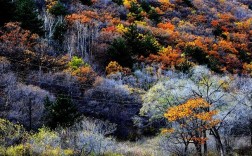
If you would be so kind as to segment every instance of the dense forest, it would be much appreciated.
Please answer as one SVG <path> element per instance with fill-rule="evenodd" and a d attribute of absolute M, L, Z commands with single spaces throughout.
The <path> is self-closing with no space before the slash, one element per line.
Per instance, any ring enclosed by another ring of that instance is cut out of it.
<path fill-rule="evenodd" d="M 246 0 L 0 0 L 0 155 L 5 156 L 160 156 L 252 156 L 252 150 L 252 0 Z"/>

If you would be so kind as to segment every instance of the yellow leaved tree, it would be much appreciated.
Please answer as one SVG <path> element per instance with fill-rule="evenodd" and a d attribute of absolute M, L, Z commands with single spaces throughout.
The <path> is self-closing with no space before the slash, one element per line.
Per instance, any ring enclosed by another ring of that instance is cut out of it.
<path fill-rule="evenodd" d="M 190 99 L 186 102 L 180 105 L 171 107 L 167 110 L 164 116 L 171 124 L 172 122 L 172 128 L 162 130 L 162 133 L 169 133 L 174 136 L 179 140 L 185 145 L 184 153 L 186 154 L 187 152 L 188 146 L 191 142 L 192 143 L 194 144 L 199 155 L 202 155 L 202 150 L 201 146 L 205 144 L 208 138 L 206 136 L 206 131 L 211 129 L 213 127 L 220 123 L 220 120 L 216 119 L 214 119 L 214 115 L 218 114 L 217 110 L 210 110 L 210 106 L 211 106 L 207 101 L 202 98 L 193 98 L 191 99 Z M 208 151 L 203 151 L 206 152 Z"/>

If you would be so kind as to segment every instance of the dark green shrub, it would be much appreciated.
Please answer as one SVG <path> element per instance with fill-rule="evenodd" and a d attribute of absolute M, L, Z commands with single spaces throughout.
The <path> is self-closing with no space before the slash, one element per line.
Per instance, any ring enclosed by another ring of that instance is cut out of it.
<path fill-rule="evenodd" d="M 151 54 L 157 54 L 157 53 L 160 49 L 161 48 L 159 44 L 156 39 L 156 38 L 149 34 L 146 35 L 145 34 L 143 38 L 139 40 L 139 49 L 136 50 L 139 50 L 135 52 L 139 55 L 142 55 L 146 57 L 150 55 Z"/>
<path fill-rule="evenodd" d="M 54 15 L 57 16 L 61 16 L 59 15 L 65 16 L 67 13 L 67 9 L 62 3 L 58 2 L 54 5 L 54 6 L 50 8 L 49 12 Z"/>
<path fill-rule="evenodd" d="M 151 10 L 151 6 L 148 2 L 144 0 L 145 1 L 142 1 L 140 5 L 141 5 L 142 9 L 147 12 L 149 12 Z"/>
<path fill-rule="evenodd" d="M 43 22 L 42 20 L 38 18 L 38 13 L 36 10 L 35 4 L 33 0 L 18 0 L 15 2 L 16 12 L 15 10 L 15 15 L 14 19 L 19 22 L 21 22 L 21 26 L 22 28 L 30 30 L 32 33 L 36 33 L 40 35 L 43 35 L 44 33 L 43 26 Z"/>
<path fill-rule="evenodd" d="M 221 69 L 221 64 L 219 60 L 216 58 L 212 56 L 209 56 L 208 59 L 208 65 L 207 65 L 209 69 L 212 69 L 210 70 L 214 71 L 218 73 L 221 73 L 220 67 Z"/>
<path fill-rule="evenodd" d="M 124 33 L 123 37 L 125 38 L 127 45 L 130 49 L 132 54 L 135 55 L 142 56 L 140 55 L 147 56 L 150 54 L 155 54 L 159 51 L 160 47 L 154 36 L 150 35 L 150 34 L 143 35 L 145 34 L 140 34 L 140 32 L 138 32 L 137 27 L 136 25 L 130 25 L 128 31 Z"/>
<path fill-rule="evenodd" d="M 133 24 L 129 26 L 128 30 L 124 33 L 123 38 L 119 38 L 113 41 L 113 42 L 110 46 L 108 51 L 110 56 L 110 61 L 116 61 L 121 65 L 125 67 L 132 67 L 134 60 L 140 56 L 148 57 L 151 54 L 155 54 L 160 50 L 160 46 L 156 39 L 156 38 L 149 34 L 142 34 L 137 30 L 137 26 Z"/>
<path fill-rule="evenodd" d="M 67 127 L 73 125 L 75 121 L 79 116 L 76 105 L 73 103 L 69 97 L 61 95 L 62 96 L 57 97 L 56 101 L 55 102 L 51 102 L 47 97 L 44 103 L 46 112 L 45 113 L 45 122 L 47 126 L 51 128 L 55 128 L 58 126 Z"/>
<path fill-rule="evenodd" d="M 131 6 L 129 10 L 131 15 L 133 16 L 135 20 L 139 21 L 143 20 L 144 17 L 141 15 L 141 13 L 143 10 L 139 4 L 132 2 L 131 1 Z"/>
<path fill-rule="evenodd" d="M 13 18 L 15 10 L 15 6 L 12 1 L 13 0 L 0 0 L 0 5 L 1 3 L 0 8 L 0 26 L 3 26 L 5 22 L 6 23 L 10 21 L 14 19 Z"/>
<path fill-rule="evenodd" d="M 89 6 L 93 4 L 92 0 L 80 0 L 80 2 L 84 5 L 88 5 Z"/>
<path fill-rule="evenodd" d="M 184 3 L 189 7 L 194 7 L 191 0 L 183 0 Z"/>
<path fill-rule="evenodd" d="M 109 55 L 110 57 L 110 61 L 116 61 L 121 65 L 125 67 L 132 67 L 133 63 L 132 54 L 127 46 L 126 40 L 122 38 L 118 38 L 117 40 L 116 38 L 110 46 L 108 50 Z"/>
<path fill-rule="evenodd" d="M 192 67 L 192 63 L 188 61 L 186 61 L 176 66 L 176 69 L 184 73 L 187 73 L 190 69 Z"/>
<path fill-rule="evenodd" d="M 117 5 L 122 5 L 123 4 L 123 0 L 112 0 L 113 2 L 119 4 Z"/>
<path fill-rule="evenodd" d="M 53 39 L 57 41 L 61 44 L 62 44 L 64 40 L 64 36 L 67 30 L 67 26 L 66 23 L 62 23 L 57 25 L 53 34 Z"/>
<path fill-rule="evenodd" d="M 206 64 L 208 63 L 207 54 L 200 48 L 196 46 L 196 47 L 191 46 L 187 46 L 184 51 L 184 52 L 186 56 L 187 57 L 193 61 L 198 62 L 200 64 Z"/>
<path fill-rule="evenodd" d="M 239 50 L 238 57 L 240 58 L 238 59 L 244 62 L 250 63 L 252 61 L 252 57 L 251 57 L 250 53 L 243 50 Z"/>
<path fill-rule="evenodd" d="M 161 22 L 161 18 L 160 13 L 159 15 L 153 7 L 148 13 L 149 17 L 149 19 L 153 20 L 156 24 L 157 23 Z"/>
<path fill-rule="evenodd" d="M 215 29 L 214 27 L 213 34 L 215 37 L 219 36 L 223 33 L 223 29 L 222 31 L 221 26 L 217 26 Z"/>

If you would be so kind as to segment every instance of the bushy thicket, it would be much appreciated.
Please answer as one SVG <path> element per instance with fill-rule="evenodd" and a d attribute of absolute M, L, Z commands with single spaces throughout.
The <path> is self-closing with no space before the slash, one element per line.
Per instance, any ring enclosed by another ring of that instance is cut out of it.
<path fill-rule="evenodd" d="M 100 155 L 109 156 L 134 155 L 139 156 L 158 155 L 190 155 L 203 154 L 203 148 L 206 155 L 233 155 L 237 154 L 250 155 L 252 133 L 251 100 L 252 90 L 251 35 L 252 23 L 251 3 L 244 0 L 233 1 L 229 0 L 175 0 L 171 1 L 163 0 L 140 0 L 82 0 L 78 1 L 56 0 L 18 0 L 14 1 L 0 0 L 0 143 L 0 155 Z M 171 109 L 180 108 L 195 99 L 200 99 L 209 105 L 190 110 L 181 116 L 181 110 L 174 114 L 166 113 Z M 186 129 L 191 124 L 194 128 L 195 118 L 200 119 L 202 128 Z M 180 120 L 170 120 L 170 116 L 180 115 Z M 194 137 L 181 137 L 180 132 L 184 132 Z M 193 117 L 189 122 L 185 118 Z M 188 122 L 179 125 L 183 120 Z M 219 121 L 214 124 L 208 121 Z M 195 135 L 194 132 L 203 132 Z M 192 141 L 196 147 L 191 146 Z"/>

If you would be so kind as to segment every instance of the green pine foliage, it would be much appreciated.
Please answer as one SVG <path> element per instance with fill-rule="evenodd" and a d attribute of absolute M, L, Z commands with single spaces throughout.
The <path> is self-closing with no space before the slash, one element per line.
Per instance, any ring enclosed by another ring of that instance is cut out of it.
<path fill-rule="evenodd" d="M 123 4 L 123 0 L 112 0 L 113 2 L 119 4 L 117 5 L 122 5 Z"/>
<path fill-rule="evenodd" d="M 69 97 L 63 95 L 58 97 L 57 98 L 55 102 L 50 101 L 49 98 L 46 98 L 45 103 L 44 101 L 46 111 L 45 115 L 46 125 L 51 128 L 56 128 L 57 126 L 68 127 L 72 125 L 79 115 L 76 106 L 71 100 Z"/>
<path fill-rule="evenodd" d="M 111 45 L 108 50 L 109 55 L 111 60 L 115 60 L 121 65 L 125 67 L 132 67 L 133 63 L 133 60 L 131 56 L 131 52 L 129 48 L 128 48 L 126 44 L 127 44 L 125 39 L 123 38 L 119 38 L 115 39 Z"/>
<path fill-rule="evenodd" d="M 119 38 L 113 41 L 113 42 L 110 46 L 108 52 L 111 58 L 110 57 L 111 61 L 116 61 L 121 65 L 127 67 L 132 67 L 133 63 L 137 60 L 134 59 L 140 56 L 148 57 L 151 54 L 157 54 L 157 53 L 160 49 L 161 48 L 155 37 L 154 37 L 150 34 L 141 34 L 137 29 L 137 25 L 133 24 L 129 26 L 128 30 L 124 33 L 123 38 Z"/>
<path fill-rule="evenodd" d="M 142 7 L 138 4 L 133 2 L 131 2 L 131 6 L 129 10 L 132 17 L 133 15 L 134 19 L 134 20 L 139 21 L 143 20 L 144 17 L 141 15 L 142 10 L 143 11 Z"/>
<path fill-rule="evenodd" d="M 141 6 L 144 11 L 149 12 L 151 10 L 151 6 L 148 2 L 144 0 L 144 1 L 141 2 Z"/>
<path fill-rule="evenodd" d="M 161 22 L 161 17 L 156 11 L 154 8 L 151 8 L 149 12 L 148 11 L 149 18 L 157 24 L 157 23 Z"/>
<path fill-rule="evenodd" d="M 132 54 L 135 55 L 142 56 L 140 55 L 147 57 L 145 56 L 149 56 L 149 54 L 156 54 L 160 49 L 160 47 L 154 36 L 150 35 L 151 34 L 142 34 L 137 30 L 137 26 L 135 24 L 131 24 L 133 25 L 130 25 L 128 31 L 124 33 L 123 37 L 126 39 L 127 45 L 129 48 Z"/>
<path fill-rule="evenodd" d="M 13 2 L 10 0 L 0 0 L 0 5 L 1 3 L 0 8 L 0 26 L 3 26 L 5 22 L 6 23 L 10 21 L 13 20 L 15 10 L 15 6 Z"/>
<path fill-rule="evenodd" d="M 49 12 L 54 15 L 57 16 L 62 16 L 60 15 L 64 16 L 67 15 L 68 12 L 66 7 L 60 2 L 59 1 L 51 8 L 50 8 Z"/>
<path fill-rule="evenodd" d="M 199 64 L 206 64 L 208 63 L 207 54 L 200 48 L 196 46 L 195 47 L 191 46 L 187 46 L 184 51 L 185 55 L 190 58 L 194 60 L 199 62 Z"/>
<path fill-rule="evenodd" d="M 223 29 L 222 31 L 221 26 L 217 26 L 213 31 L 213 35 L 216 37 L 221 35 L 223 33 Z"/>
<path fill-rule="evenodd" d="M 36 8 L 33 0 L 17 0 L 15 3 L 16 8 L 15 13 L 15 20 L 21 22 L 21 24 L 22 28 L 30 30 L 32 33 L 36 33 L 42 36 L 44 34 L 43 27 L 43 22 L 42 20 L 38 18 L 38 13 L 36 10 Z"/>
<path fill-rule="evenodd" d="M 62 24 L 57 24 L 55 28 L 55 30 L 53 34 L 53 39 L 59 42 L 59 44 L 62 44 L 64 40 L 64 36 L 67 30 L 67 24 L 65 23 L 60 23 Z"/>
<path fill-rule="evenodd" d="M 92 0 L 80 0 L 80 2 L 84 5 L 88 5 L 89 6 L 93 4 Z"/>

